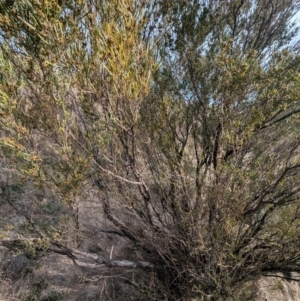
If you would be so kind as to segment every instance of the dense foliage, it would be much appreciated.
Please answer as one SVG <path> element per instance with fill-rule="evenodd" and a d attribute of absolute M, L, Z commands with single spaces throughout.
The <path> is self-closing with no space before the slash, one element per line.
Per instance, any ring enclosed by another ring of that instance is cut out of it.
<path fill-rule="evenodd" d="M 187 300 L 198 297 L 202 300 L 238 300 L 247 297 L 248 291 L 242 287 L 269 271 L 300 270 L 299 240 L 300 212 L 300 163 L 299 159 L 300 67 L 299 45 L 296 40 L 298 32 L 292 21 L 300 6 L 299 0 L 206 0 L 150 1 L 134 0 L 72 1 L 5 0 L 0 2 L 0 113 L 1 199 L 26 218 L 30 226 L 29 235 L 22 233 L 23 243 L 37 249 L 60 251 L 74 257 L 68 241 L 68 231 L 81 232 L 78 223 L 78 202 L 91 187 L 96 191 L 105 216 L 118 233 L 135 245 L 145 266 L 151 266 L 156 285 L 153 300 Z M 64 218 L 55 226 L 44 224 L 32 214 L 42 200 L 34 191 L 50 191 L 74 212 L 70 215 L 76 226 L 71 229 Z M 29 187 L 32 195 L 30 205 L 18 205 L 14 198 Z M 0 238 L 8 235 L 4 226 Z"/>

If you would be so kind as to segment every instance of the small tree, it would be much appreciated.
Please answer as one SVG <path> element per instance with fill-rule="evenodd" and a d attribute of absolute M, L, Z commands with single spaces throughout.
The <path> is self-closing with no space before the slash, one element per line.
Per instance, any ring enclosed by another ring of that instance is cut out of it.
<path fill-rule="evenodd" d="M 100 264 L 150 268 L 155 272 L 157 299 L 180 300 L 198 297 L 204 300 L 237 300 L 246 296 L 242 287 L 266 272 L 284 270 L 299 270 L 298 229 L 300 220 L 299 195 L 299 96 L 300 88 L 298 44 L 290 42 L 297 32 L 291 20 L 299 7 L 299 1 L 173 1 L 104 1 L 100 3 L 91 1 L 49 1 L 42 7 L 39 2 L 23 0 L 11 5 L 6 1 L 1 12 L 1 113 L 6 123 L 1 129 L 1 148 L 4 167 L 15 169 L 19 183 L 30 182 L 55 192 L 74 213 L 74 219 L 78 218 L 76 200 L 93 183 L 97 183 L 97 192 L 102 203 L 104 215 L 121 235 L 134 243 L 144 260 L 140 262 L 111 261 L 73 249 L 51 231 L 40 230 L 36 221 L 27 216 L 39 240 L 32 241 L 39 248 L 64 252 L 79 264 L 75 254 L 90 256 Z M 17 210 L 10 198 L 10 188 L 3 184 L 2 197 Z"/>

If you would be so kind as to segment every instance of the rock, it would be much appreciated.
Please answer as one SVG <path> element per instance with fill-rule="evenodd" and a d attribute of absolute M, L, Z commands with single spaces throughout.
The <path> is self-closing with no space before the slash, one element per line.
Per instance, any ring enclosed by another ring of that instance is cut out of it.
<path fill-rule="evenodd" d="M 51 292 L 42 297 L 41 297 L 40 301 L 55 301 L 62 300 L 64 296 L 64 293 L 59 291 L 51 291 Z"/>
<path fill-rule="evenodd" d="M 55 274 L 57 275 L 53 275 L 51 278 L 52 282 L 55 283 L 64 284 L 68 283 L 68 280 L 64 275 L 60 274 Z"/>
<path fill-rule="evenodd" d="M 96 300 L 99 296 L 100 293 L 98 289 L 87 289 L 86 291 L 82 292 L 78 298 L 77 297 L 76 301 L 92 301 Z"/>
<path fill-rule="evenodd" d="M 29 264 L 30 260 L 24 255 L 20 255 L 16 257 L 15 257 L 12 263 L 11 267 L 13 276 L 16 276 L 20 274 Z"/>
<path fill-rule="evenodd" d="M 258 285 L 259 290 L 258 295 L 255 301 L 271 301 L 275 300 L 294 301 L 300 301 L 300 283 L 299 285 L 300 278 L 300 274 L 296 272 L 279 272 L 271 276 L 267 277 L 263 277 L 259 280 Z"/>
<path fill-rule="evenodd" d="M 18 227 L 26 223 L 27 223 L 27 221 L 25 217 L 23 216 L 17 216 L 10 219 L 11 224 L 15 227 Z"/>

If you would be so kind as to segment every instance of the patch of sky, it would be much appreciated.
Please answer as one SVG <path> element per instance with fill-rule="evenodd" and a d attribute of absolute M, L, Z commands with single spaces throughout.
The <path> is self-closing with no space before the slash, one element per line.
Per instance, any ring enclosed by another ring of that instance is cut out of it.
<path fill-rule="evenodd" d="M 291 19 L 290 23 L 292 24 L 294 23 L 296 27 L 300 27 L 300 9 Z M 294 36 L 294 37 L 291 41 L 290 45 L 292 46 L 296 46 L 299 43 L 300 39 L 300 34 L 298 30 L 298 34 Z"/>

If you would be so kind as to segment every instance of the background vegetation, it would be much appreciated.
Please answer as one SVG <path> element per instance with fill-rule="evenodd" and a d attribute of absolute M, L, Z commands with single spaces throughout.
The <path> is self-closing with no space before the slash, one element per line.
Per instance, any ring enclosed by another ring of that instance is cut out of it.
<path fill-rule="evenodd" d="M 7 0 L 0 2 L 0 115 L 1 201 L 27 220 L 26 229 L 10 228 L 4 217 L 0 236 L 6 248 L 24 248 L 33 252 L 55 252 L 69 256 L 77 264 L 92 269 L 101 266 L 144 269 L 153 286 L 126 279 L 149 300 L 243 300 L 252 298 L 248 288 L 249 284 L 263 274 L 278 270 L 295 271 L 300 269 L 299 241 L 300 207 L 299 149 L 300 75 L 299 44 L 292 38 L 297 37 L 298 29 L 291 21 L 300 4 L 298 0 L 200 0 L 156 1 L 138 0 L 68 1 Z M 80 246 L 80 206 L 92 191 L 103 209 L 103 216 L 112 228 L 111 232 L 132 244 L 139 255 L 132 261 L 114 260 L 83 251 Z M 78 255 L 94 260 L 94 265 L 78 260 Z M 45 195 L 51 195 L 57 202 L 45 201 Z M 66 212 L 61 217 L 57 211 Z"/>

